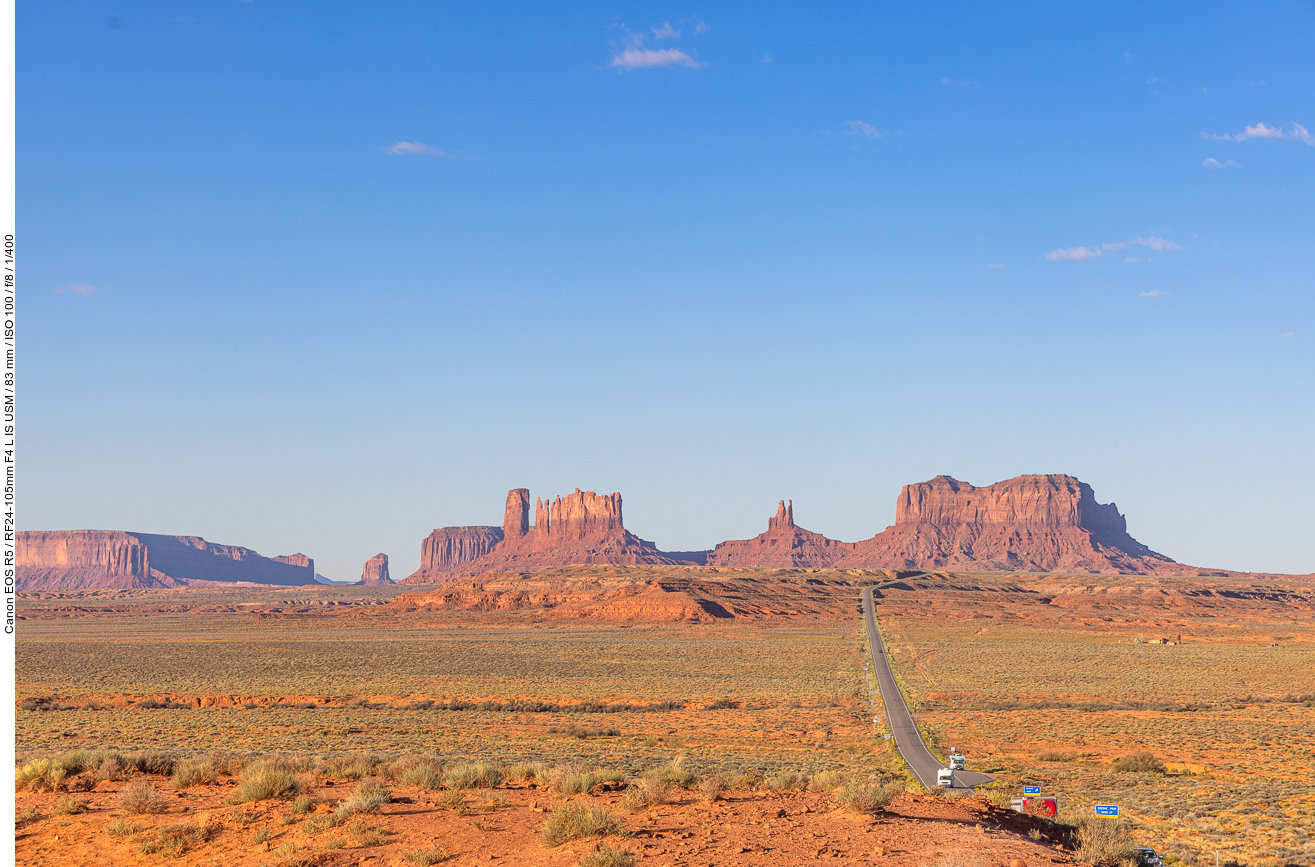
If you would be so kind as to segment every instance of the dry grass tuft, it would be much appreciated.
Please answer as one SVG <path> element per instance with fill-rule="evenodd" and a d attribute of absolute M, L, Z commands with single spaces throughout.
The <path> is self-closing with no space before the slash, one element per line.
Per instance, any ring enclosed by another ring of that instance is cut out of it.
<path fill-rule="evenodd" d="M 444 773 L 444 784 L 446 788 L 453 789 L 486 788 L 494 788 L 503 782 L 504 776 L 501 770 L 497 766 L 483 762 L 475 763 L 460 763 L 447 768 Z"/>
<path fill-rule="evenodd" d="M 404 854 L 403 859 L 410 863 L 427 867 L 430 865 L 437 864 L 447 860 L 448 856 L 445 850 L 440 847 L 436 847 L 427 850 L 421 849 L 416 849 Z"/>
<path fill-rule="evenodd" d="M 635 853 L 623 847 L 613 848 L 603 840 L 588 854 L 578 862 L 578 867 L 633 867 L 638 859 Z"/>
<path fill-rule="evenodd" d="M 376 813 L 392 800 L 392 791 L 380 782 L 367 779 L 359 784 L 350 797 L 339 803 L 333 814 L 335 821 L 339 823 L 354 815 Z"/>
<path fill-rule="evenodd" d="M 276 798 L 288 799 L 300 793 L 303 786 L 285 760 L 276 758 L 257 761 L 243 770 L 237 789 L 230 800 L 231 804 L 237 804 Z"/>
<path fill-rule="evenodd" d="M 145 854 L 160 854 L 170 858 L 178 858 L 190 849 L 205 842 L 208 834 L 206 829 L 194 823 L 179 823 L 158 828 L 155 832 L 142 840 L 141 851 Z"/>
<path fill-rule="evenodd" d="M 1102 818 L 1084 817 L 1078 820 L 1074 841 L 1078 851 L 1078 859 L 1086 863 L 1095 864 L 1107 862 L 1121 862 L 1131 857 L 1134 846 L 1130 838 L 1130 833 L 1125 822 Z"/>
<path fill-rule="evenodd" d="M 903 790 L 898 783 L 886 783 L 882 784 L 851 782 L 834 795 L 836 800 L 843 808 L 870 815 L 874 815 L 884 810 Z"/>
<path fill-rule="evenodd" d="M 619 821 L 599 805 L 591 802 L 576 801 L 566 805 L 552 813 L 540 830 L 540 840 L 545 847 L 551 848 L 576 840 L 620 834 L 622 829 Z"/>
<path fill-rule="evenodd" d="M 706 777 L 700 782 L 698 790 L 703 799 L 710 802 L 721 799 L 730 787 L 727 778 L 720 774 L 713 774 Z"/>
<path fill-rule="evenodd" d="M 1115 759 L 1113 764 L 1116 771 L 1125 772 L 1163 774 L 1166 769 L 1162 761 L 1152 753 L 1145 751 L 1138 751 Z"/>

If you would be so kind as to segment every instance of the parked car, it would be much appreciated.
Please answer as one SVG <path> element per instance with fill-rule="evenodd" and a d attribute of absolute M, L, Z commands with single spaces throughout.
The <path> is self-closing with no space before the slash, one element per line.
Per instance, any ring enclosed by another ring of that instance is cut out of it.
<path fill-rule="evenodd" d="M 1136 847 L 1133 851 L 1133 855 L 1134 863 L 1139 867 L 1162 867 L 1162 859 L 1152 847 Z"/>

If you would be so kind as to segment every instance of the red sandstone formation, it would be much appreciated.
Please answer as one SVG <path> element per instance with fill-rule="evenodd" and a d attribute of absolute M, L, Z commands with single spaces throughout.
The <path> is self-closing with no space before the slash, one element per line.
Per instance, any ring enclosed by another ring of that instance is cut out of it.
<path fill-rule="evenodd" d="M 434 531 L 422 545 L 422 568 L 401 583 L 422 584 L 447 581 L 460 576 L 509 571 L 530 572 L 575 564 L 668 565 L 690 562 L 689 558 L 673 557 L 658 551 L 654 545 L 623 529 L 621 494 L 602 495 L 578 490 L 548 503 L 537 497 L 534 526 L 528 526 L 529 490 L 515 489 L 508 493 L 502 528 L 490 527 L 446 528 Z M 441 557 L 435 549 L 438 544 L 444 545 Z"/>
<path fill-rule="evenodd" d="M 314 584 L 314 562 L 301 553 L 268 559 L 247 548 L 212 544 L 200 538 L 111 531 L 82 530 L 78 531 L 25 531 L 17 534 L 17 590 L 63 590 L 186 586 L 236 582 L 289 585 Z"/>
<path fill-rule="evenodd" d="M 1203 571 L 1181 566 L 1138 542 L 1127 533 L 1125 520 L 1114 504 L 1098 504 L 1090 487 L 1069 475 L 1022 475 L 981 489 L 945 476 L 903 488 L 897 503 L 897 523 L 871 539 L 856 543 L 852 552 L 834 561 L 836 567 L 941 569 L 954 568 L 975 570 L 1145 574 L 1156 573 L 1199 573 Z"/>
<path fill-rule="evenodd" d="M 800 528 L 794 524 L 792 502 L 780 501 L 775 517 L 769 518 L 769 530 L 753 539 L 720 543 L 707 556 L 707 565 L 721 567 L 819 568 L 828 566 L 840 557 L 853 550 L 854 545 L 829 539 L 820 534 Z"/>
<path fill-rule="evenodd" d="M 359 583 L 366 586 L 389 585 L 396 583 L 389 578 L 388 559 L 386 554 L 380 553 L 371 558 L 364 564 L 362 578 Z"/>

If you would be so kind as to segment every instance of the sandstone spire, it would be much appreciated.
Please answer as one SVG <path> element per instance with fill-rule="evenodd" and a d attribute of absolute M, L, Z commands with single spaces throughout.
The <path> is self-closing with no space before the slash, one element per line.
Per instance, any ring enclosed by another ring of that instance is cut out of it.
<path fill-rule="evenodd" d="M 510 490 L 507 496 L 504 513 L 503 533 L 505 539 L 514 539 L 525 535 L 529 528 L 529 497 L 530 493 L 528 489 L 521 488 Z"/>
<path fill-rule="evenodd" d="M 778 508 L 775 516 L 769 519 L 769 531 L 778 529 L 783 530 L 795 527 L 793 516 L 792 501 L 781 500 L 778 504 Z"/>

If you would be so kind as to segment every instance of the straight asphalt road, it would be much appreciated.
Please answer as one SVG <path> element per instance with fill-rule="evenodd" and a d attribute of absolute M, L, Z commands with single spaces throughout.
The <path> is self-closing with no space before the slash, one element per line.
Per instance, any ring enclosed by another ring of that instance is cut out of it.
<path fill-rule="evenodd" d="M 863 601 L 865 624 L 874 661 L 878 684 L 886 711 L 886 717 L 900 754 L 917 780 L 929 789 L 935 788 L 937 771 L 946 766 L 929 751 L 920 734 L 896 683 L 875 623 L 872 591 L 899 582 L 888 582 L 863 589 Z M 962 770 L 954 772 L 954 788 L 972 788 L 992 781 L 994 776 L 969 770 Z"/>

